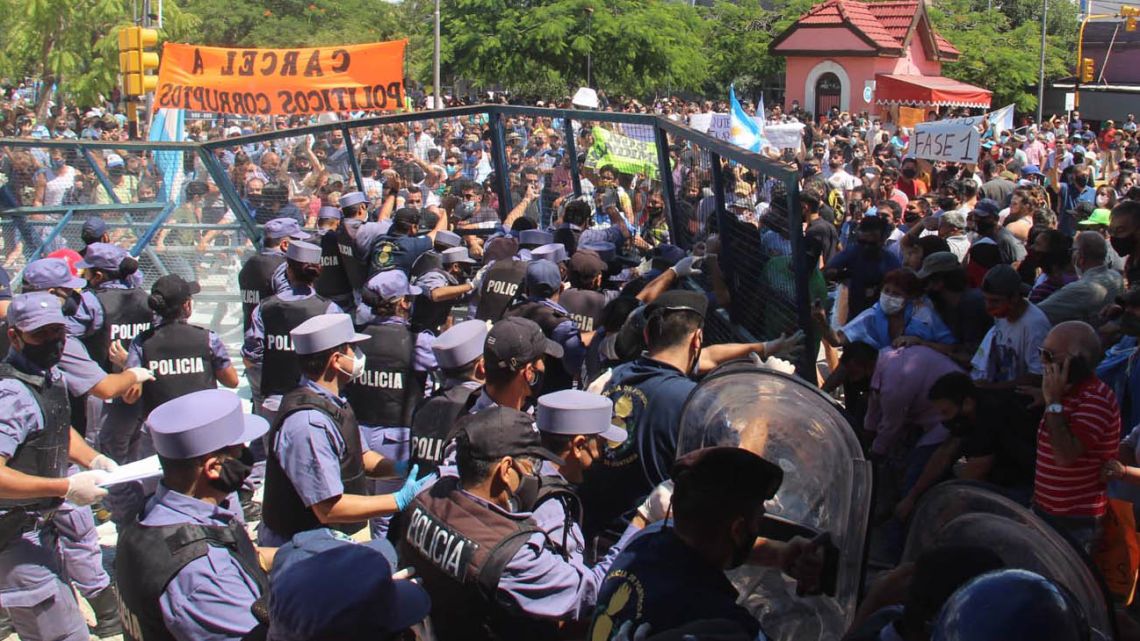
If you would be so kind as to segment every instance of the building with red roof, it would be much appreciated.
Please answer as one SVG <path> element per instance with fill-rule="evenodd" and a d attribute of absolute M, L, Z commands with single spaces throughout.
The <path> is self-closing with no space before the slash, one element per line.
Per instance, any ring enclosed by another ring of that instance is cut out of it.
<path fill-rule="evenodd" d="M 929 109 L 964 106 L 986 108 L 990 107 L 990 91 L 942 77 L 940 64 L 957 60 L 961 52 L 934 30 L 922 0 L 827 0 L 810 10 L 772 42 L 769 50 L 787 58 L 785 104 L 798 103 L 807 111 L 817 115 L 827 113 L 833 106 L 841 111 L 884 113 L 899 105 Z"/>

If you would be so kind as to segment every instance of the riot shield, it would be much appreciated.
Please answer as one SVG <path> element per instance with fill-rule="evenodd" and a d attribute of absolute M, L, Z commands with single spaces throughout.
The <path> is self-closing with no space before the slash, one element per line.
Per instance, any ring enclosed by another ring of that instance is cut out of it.
<path fill-rule="evenodd" d="M 924 495 L 913 515 L 902 561 L 913 561 L 925 550 L 945 544 L 985 546 L 997 554 L 1009 567 L 1028 570 L 1039 574 L 1067 588 L 1083 606 L 1095 640 L 1113 639 L 1115 630 L 1110 605 L 1102 584 L 1082 554 L 1050 526 L 1026 508 L 980 483 L 965 481 L 949 481 L 935 486 Z"/>
<path fill-rule="evenodd" d="M 708 446 L 736 446 L 745 448 L 782 467 L 784 478 L 778 493 L 767 505 L 768 513 L 802 527 L 804 531 L 829 534 L 838 551 L 833 594 L 803 597 L 796 595 L 796 583 L 776 569 L 746 566 L 728 573 L 741 595 L 741 604 L 753 612 L 770 638 L 780 641 L 808 641 L 841 639 L 855 613 L 865 558 L 865 540 L 871 502 L 871 469 L 846 418 L 832 399 L 795 376 L 771 370 L 751 359 L 728 363 L 709 374 L 691 394 L 681 413 L 677 456 Z"/>

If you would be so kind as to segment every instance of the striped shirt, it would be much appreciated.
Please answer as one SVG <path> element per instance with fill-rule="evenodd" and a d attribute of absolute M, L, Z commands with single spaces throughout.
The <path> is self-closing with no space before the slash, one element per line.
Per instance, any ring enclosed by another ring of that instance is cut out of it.
<path fill-rule="evenodd" d="M 1062 400 L 1064 417 L 1071 432 L 1084 445 L 1085 453 L 1070 466 L 1063 466 L 1056 461 L 1046 417 L 1042 417 L 1037 434 L 1037 456 L 1034 489 L 1034 502 L 1048 514 L 1059 516 L 1102 516 L 1107 506 L 1106 483 L 1100 479 L 1103 462 L 1116 457 L 1120 441 L 1120 410 L 1115 395 L 1111 389 L 1097 378 L 1091 377 L 1078 385 Z"/>

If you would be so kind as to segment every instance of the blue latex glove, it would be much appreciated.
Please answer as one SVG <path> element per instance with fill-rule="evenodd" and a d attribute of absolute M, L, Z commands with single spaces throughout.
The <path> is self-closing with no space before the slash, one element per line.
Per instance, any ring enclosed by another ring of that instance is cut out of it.
<path fill-rule="evenodd" d="M 412 466 L 412 468 L 404 484 L 394 495 L 397 506 L 397 510 L 402 511 L 409 505 L 416 495 L 426 487 L 435 481 L 438 477 L 438 473 L 433 473 L 417 480 L 416 477 L 418 473 L 418 465 Z"/>

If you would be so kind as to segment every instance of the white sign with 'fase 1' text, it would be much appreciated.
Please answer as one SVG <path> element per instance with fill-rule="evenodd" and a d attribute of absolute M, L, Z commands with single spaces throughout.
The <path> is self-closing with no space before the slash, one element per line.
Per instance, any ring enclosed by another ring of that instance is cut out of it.
<path fill-rule="evenodd" d="M 917 125 L 910 141 L 910 151 L 917 158 L 930 160 L 963 163 L 975 163 L 978 158 L 980 142 L 980 134 L 974 124 L 965 119 L 960 120 L 922 123 Z"/>

